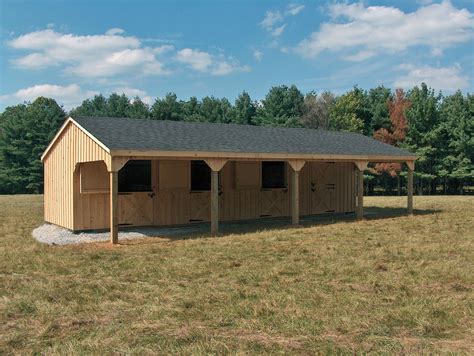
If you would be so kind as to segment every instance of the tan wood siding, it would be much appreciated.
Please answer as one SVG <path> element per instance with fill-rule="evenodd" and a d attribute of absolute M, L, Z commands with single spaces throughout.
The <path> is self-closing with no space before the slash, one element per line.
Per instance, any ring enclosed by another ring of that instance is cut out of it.
<path fill-rule="evenodd" d="M 247 219 L 255 219 L 266 216 L 291 216 L 291 186 L 287 189 L 261 189 L 260 162 L 228 162 L 220 172 L 219 219 L 225 221 Z M 189 161 L 161 161 L 159 164 L 160 182 L 166 182 L 165 188 L 158 189 L 155 224 L 162 225 L 185 224 L 191 222 L 210 221 L 210 192 L 191 192 L 189 180 Z M 313 201 L 311 186 L 312 174 L 318 173 L 317 184 L 325 188 L 321 195 L 322 202 L 317 203 L 322 207 L 316 209 L 317 213 L 335 212 L 336 213 L 351 212 L 355 211 L 355 183 L 353 163 L 341 163 L 307 162 L 300 174 L 300 215 L 311 215 L 311 205 Z M 180 185 L 181 188 L 169 188 L 170 183 Z M 320 173 L 329 170 L 325 175 Z M 328 190 L 326 185 L 333 188 Z M 291 169 L 287 169 L 288 176 Z"/>
<path fill-rule="evenodd" d="M 80 194 L 80 163 L 84 162 L 101 161 L 108 162 L 110 158 L 108 153 L 81 130 L 71 122 L 69 122 L 53 144 L 43 159 L 45 175 L 44 210 L 45 221 L 74 230 L 85 229 L 91 226 L 103 228 L 108 226 L 108 220 L 104 220 L 103 216 L 108 215 L 108 207 L 103 200 L 104 194 Z M 83 225 L 84 216 L 88 217 L 88 223 Z"/>
<path fill-rule="evenodd" d="M 75 230 L 102 229 L 110 227 L 109 214 L 110 208 L 108 176 L 106 166 L 110 164 L 110 156 L 107 151 L 71 122 L 65 127 L 44 158 L 45 172 L 45 220 L 49 222 Z M 146 225 L 168 225 L 187 224 L 194 221 L 210 221 L 210 192 L 190 192 L 190 160 L 163 160 L 153 159 L 152 164 L 152 193 L 120 195 L 118 200 L 119 224 Z M 249 161 L 230 161 L 220 170 L 219 219 L 223 221 L 259 218 L 263 216 L 291 216 L 291 185 L 286 189 L 261 189 L 261 163 Z M 307 162 L 299 174 L 300 198 L 300 215 L 306 215 L 331 211 L 338 212 L 355 212 L 355 175 L 354 164 L 350 162 Z M 320 188 L 313 192 L 312 181 Z M 292 171 L 288 167 L 287 176 Z"/>

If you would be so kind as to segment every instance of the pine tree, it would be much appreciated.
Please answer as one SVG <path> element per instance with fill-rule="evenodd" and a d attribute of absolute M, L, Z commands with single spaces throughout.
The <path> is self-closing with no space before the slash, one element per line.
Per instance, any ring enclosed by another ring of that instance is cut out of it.
<path fill-rule="evenodd" d="M 300 127 L 302 126 L 299 121 L 303 111 L 304 99 L 303 95 L 294 84 L 290 87 L 283 85 L 276 87 L 272 87 L 266 96 L 262 101 L 262 105 L 258 107 L 255 121 L 259 125 L 289 127 Z"/>
<path fill-rule="evenodd" d="M 233 110 L 234 110 L 233 118 L 232 122 L 242 124 L 250 124 L 254 121 L 256 113 L 256 107 L 255 103 L 251 100 L 250 96 L 247 92 L 243 91 L 238 97 L 235 101 Z"/>
<path fill-rule="evenodd" d="M 2 193 L 16 194 L 21 193 L 41 193 L 43 189 L 43 168 L 40 157 L 64 121 L 67 113 L 52 99 L 39 97 L 32 103 L 23 104 L 7 107 L 0 117 L 0 168 L 0 188 Z"/>

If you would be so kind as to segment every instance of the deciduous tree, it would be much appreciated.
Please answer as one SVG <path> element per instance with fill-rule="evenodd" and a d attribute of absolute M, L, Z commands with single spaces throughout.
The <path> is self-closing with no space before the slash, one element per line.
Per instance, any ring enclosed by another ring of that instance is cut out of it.
<path fill-rule="evenodd" d="M 365 102 L 365 98 L 362 92 L 357 88 L 356 88 L 336 98 L 334 105 L 331 106 L 330 115 L 330 128 L 334 130 L 343 131 L 363 133 L 365 125 L 366 113 L 367 115 L 366 108 L 364 108 Z"/>
<path fill-rule="evenodd" d="M 385 143 L 395 146 L 399 146 L 406 136 L 408 126 L 406 116 L 406 110 L 410 107 L 411 103 L 405 96 L 403 89 L 397 89 L 393 98 L 386 103 L 389 113 L 391 124 L 389 128 L 381 128 L 374 132 L 374 138 Z M 392 177 L 397 177 L 398 192 L 400 195 L 400 179 L 399 174 L 402 168 L 400 163 L 379 163 L 375 165 L 376 172 L 380 174 L 386 172 Z"/>
<path fill-rule="evenodd" d="M 306 95 L 304 99 L 303 112 L 300 120 L 301 124 L 305 127 L 318 129 L 329 129 L 330 123 L 330 111 L 331 107 L 334 103 L 336 97 L 330 92 L 324 92 L 319 95 L 318 96 L 315 92 L 311 92 Z"/>

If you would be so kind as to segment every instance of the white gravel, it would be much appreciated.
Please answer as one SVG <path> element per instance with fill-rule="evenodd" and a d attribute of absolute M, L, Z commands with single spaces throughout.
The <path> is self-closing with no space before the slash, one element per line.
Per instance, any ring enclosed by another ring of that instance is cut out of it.
<path fill-rule="evenodd" d="M 67 229 L 54 225 L 45 223 L 32 231 L 32 236 L 39 242 L 51 245 L 63 245 L 93 242 L 108 241 L 110 236 L 108 231 L 91 231 L 75 233 Z M 119 240 L 127 240 L 138 239 L 147 237 L 160 238 L 169 238 L 184 237 L 194 235 L 209 235 L 210 225 L 203 223 L 200 223 L 191 225 L 174 227 L 135 227 L 122 228 L 118 235 Z M 290 221 L 289 218 L 271 218 L 267 219 L 242 221 L 234 222 L 225 222 L 220 225 L 220 229 L 228 232 L 239 231 L 247 226 L 252 229 L 264 229 L 289 226 Z M 327 220 L 333 221 L 336 220 L 353 219 L 355 214 L 345 215 L 340 213 L 335 215 L 326 215 L 302 217 L 300 222 L 312 224 Z M 372 214 L 366 211 L 365 216 Z"/>
<path fill-rule="evenodd" d="M 32 236 L 39 242 L 51 245 L 63 245 L 93 242 L 108 241 L 110 236 L 108 231 L 102 232 L 95 232 L 91 231 L 87 232 L 74 233 L 67 229 L 51 224 L 44 224 L 32 230 Z M 196 226 L 176 227 L 169 228 L 149 227 L 138 228 L 132 229 L 128 229 L 124 231 L 119 231 L 119 240 L 129 240 L 149 237 L 164 238 L 187 234 L 193 234 L 206 233 L 209 228 L 204 225 L 194 225 Z"/>

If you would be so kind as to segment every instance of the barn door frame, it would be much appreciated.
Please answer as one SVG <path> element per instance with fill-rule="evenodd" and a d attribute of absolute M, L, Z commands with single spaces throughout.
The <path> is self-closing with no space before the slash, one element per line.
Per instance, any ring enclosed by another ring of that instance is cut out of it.
<path fill-rule="evenodd" d="M 312 215 L 327 213 L 334 213 L 336 209 L 336 189 L 337 189 L 335 176 L 336 172 L 335 169 L 337 165 L 333 162 L 313 162 L 310 174 L 310 182 L 311 206 L 310 210 Z"/>

